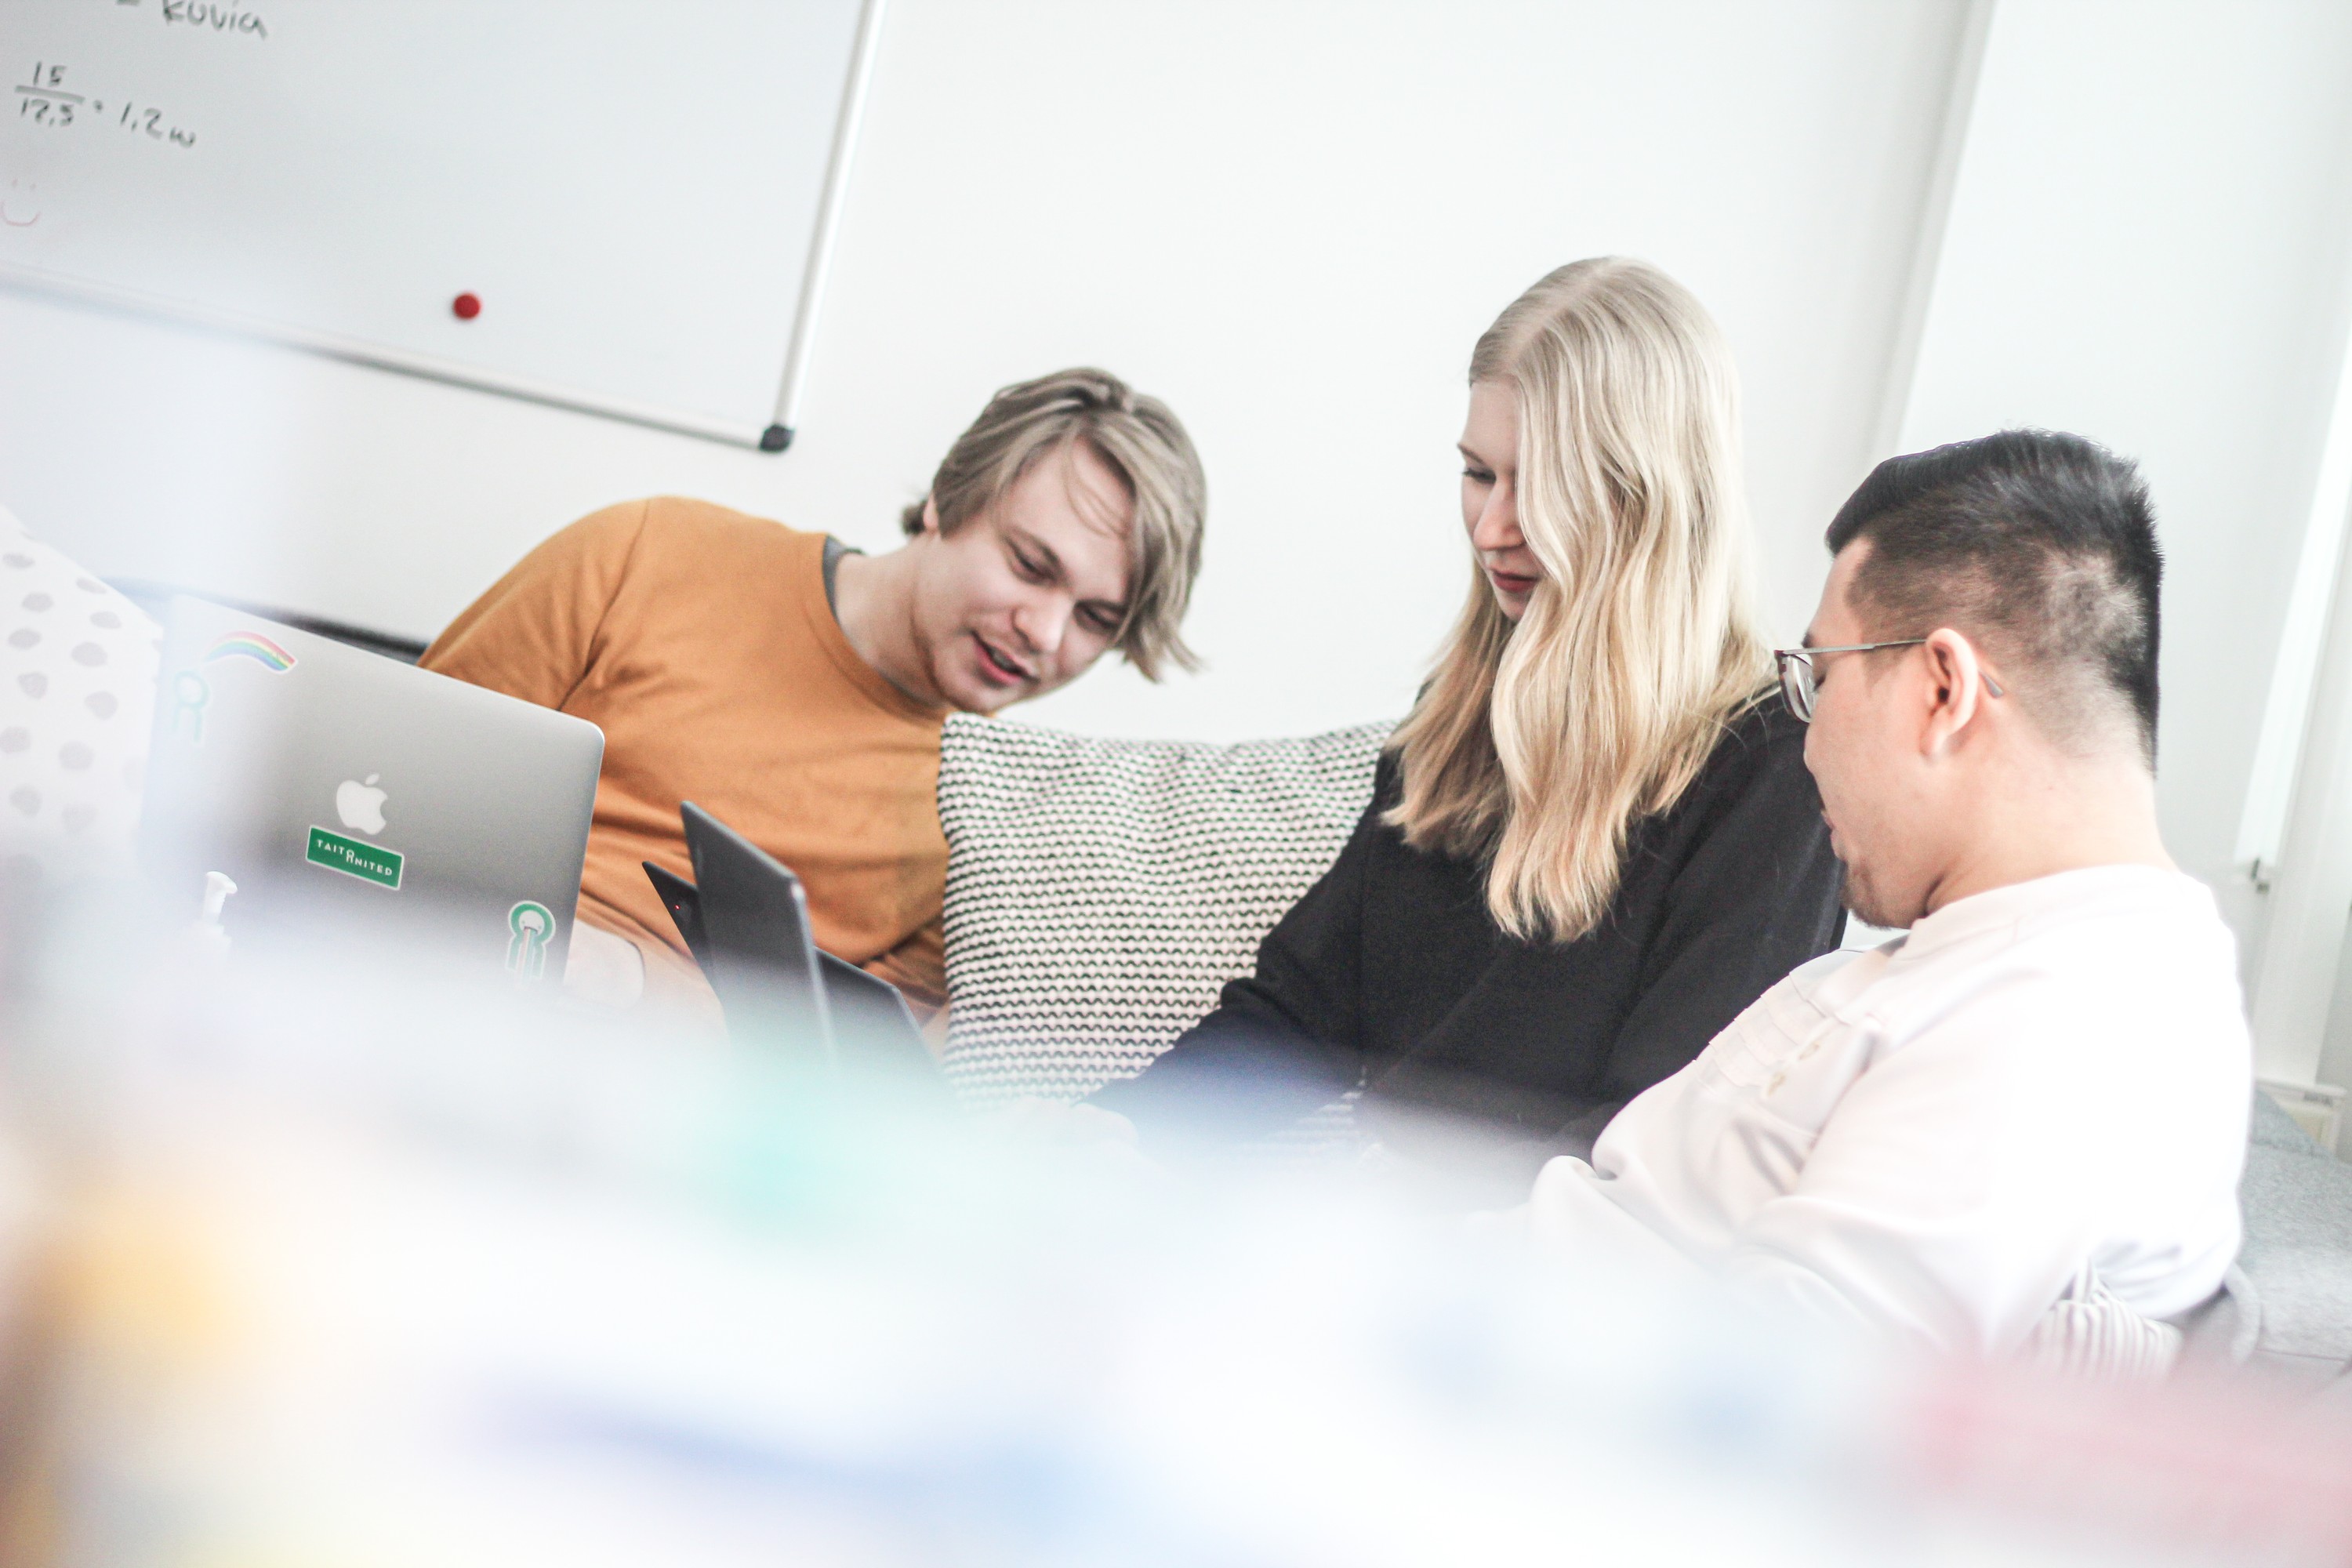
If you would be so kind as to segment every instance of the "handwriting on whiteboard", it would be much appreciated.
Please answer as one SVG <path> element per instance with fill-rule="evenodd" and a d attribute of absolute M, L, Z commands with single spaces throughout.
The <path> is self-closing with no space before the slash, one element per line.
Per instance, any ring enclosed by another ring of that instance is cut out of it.
<path fill-rule="evenodd" d="M 228 5 L 204 3 L 204 0 L 159 0 L 156 13 L 166 25 L 180 24 L 265 38 L 269 36 L 266 21 L 260 14 Z M 115 0 L 116 5 L 127 7 L 140 7 L 143 0 Z"/>
<path fill-rule="evenodd" d="M 37 61 L 27 82 L 15 86 L 20 119 L 57 131 L 86 125 L 111 125 L 117 130 L 171 145 L 194 147 L 195 132 L 172 122 L 164 110 L 123 98 L 110 100 L 71 89 L 66 65 Z"/>

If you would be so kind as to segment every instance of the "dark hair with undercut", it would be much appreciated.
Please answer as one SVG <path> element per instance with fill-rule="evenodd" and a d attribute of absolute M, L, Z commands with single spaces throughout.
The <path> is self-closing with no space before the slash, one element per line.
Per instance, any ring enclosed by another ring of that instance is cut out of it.
<path fill-rule="evenodd" d="M 1839 511 L 1826 533 L 1832 553 L 1866 539 L 1871 550 L 1852 583 L 1851 596 L 1870 625 L 1871 640 L 1923 636 L 1947 626 L 1981 643 L 2000 665 L 2011 695 L 2062 744 L 2085 745 L 2121 711 L 2134 721 L 2144 759 L 2154 767 L 2158 702 L 2158 663 L 2162 565 L 2147 489 L 2134 465 L 2078 435 L 2021 428 L 1888 459 L 1877 467 Z"/>

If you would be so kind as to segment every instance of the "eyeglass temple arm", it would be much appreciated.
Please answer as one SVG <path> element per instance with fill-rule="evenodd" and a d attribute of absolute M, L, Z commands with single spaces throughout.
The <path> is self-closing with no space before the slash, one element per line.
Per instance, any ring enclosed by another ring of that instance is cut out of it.
<path fill-rule="evenodd" d="M 1864 645 L 1849 645 L 1818 647 L 1803 647 L 1789 649 L 1776 650 L 1776 656 L 1790 658 L 1811 668 L 1812 657 L 1821 654 L 1854 651 L 1871 651 L 1889 647 L 1924 645 L 1928 638 L 1914 638 Z M 1979 666 L 1979 674 L 1990 694 L 1997 698 L 2005 697 L 2006 693 L 2001 684 Z"/>

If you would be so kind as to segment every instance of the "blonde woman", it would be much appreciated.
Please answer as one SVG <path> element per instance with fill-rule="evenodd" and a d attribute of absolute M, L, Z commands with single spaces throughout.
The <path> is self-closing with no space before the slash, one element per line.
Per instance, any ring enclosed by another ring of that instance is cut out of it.
<path fill-rule="evenodd" d="M 1230 983 L 1217 1008 L 1136 1079 L 1106 1088 L 1094 1101 L 1152 1128 L 1175 1118 L 1234 1136 L 1266 1131 L 1349 1090 L 1498 1121 L 1540 1152 L 1584 1149 L 1620 1104 L 1681 1068 L 1777 978 L 1837 943 L 1843 883 L 1803 756 L 1803 727 L 1773 700 L 1771 658 L 1752 621 L 1735 370 L 1720 331 L 1693 296 L 1653 267 L 1600 258 L 1559 268 L 1511 303 L 1475 346 L 1462 452 L 1462 507 L 1474 569 L 1469 599 L 1431 679 L 1383 755 L 1370 807 L 1334 866 L 1265 939 L 1254 974 Z"/>

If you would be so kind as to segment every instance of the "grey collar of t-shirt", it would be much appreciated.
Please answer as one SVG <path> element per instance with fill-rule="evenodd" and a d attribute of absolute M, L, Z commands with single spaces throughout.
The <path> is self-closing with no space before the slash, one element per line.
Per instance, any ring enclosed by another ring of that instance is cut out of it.
<path fill-rule="evenodd" d="M 838 620 L 836 586 L 837 568 L 840 559 L 847 553 L 864 553 L 828 534 L 824 542 L 822 563 L 824 587 L 829 608 Z"/>

